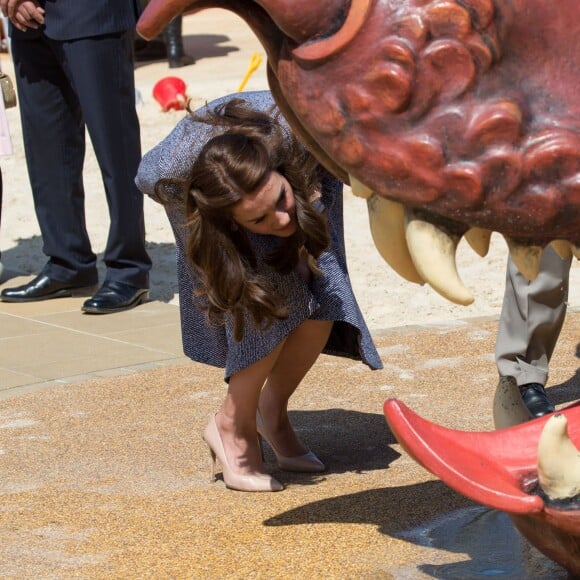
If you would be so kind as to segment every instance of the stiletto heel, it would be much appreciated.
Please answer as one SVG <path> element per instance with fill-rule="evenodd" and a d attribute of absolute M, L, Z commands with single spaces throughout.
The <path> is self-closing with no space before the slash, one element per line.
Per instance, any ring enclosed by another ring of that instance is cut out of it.
<path fill-rule="evenodd" d="M 326 467 L 322 461 L 310 450 L 306 453 L 302 455 L 293 457 L 287 457 L 280 454 L 272 443 L 272 439 L 267 436 L 263 420 L 258 410 L 256 417 L 256 425 L 259 436 L 267 441 L 275 455 L 278 465 L 282 470 L 296 472 L 313 473 L 325 471 Z"/>
<path fill-rule="evenodd" d="M 215 460 L 217 456 L 221 464 L 224 482 L 228 488 L 241 491 L 257 492 L 264 491 L 280 491 L 285 488 L 279 481 L 269 475 L 264 473 L 260 473 L 249 475 L 242 475 L 234 472 L 231 468 L 227 460 L 223 444 L 215 419 L 215 414 L 210 420 L 203 434 L 203 439 L 208 446 L 212 457 L 212 470 L 215 474 Z"/>
<path fill-rule="evenodd" d="M 210 482 L 215 482 L 216 480 L 216 455 L 209 445 L 208 446 L 210 453 Z"/>

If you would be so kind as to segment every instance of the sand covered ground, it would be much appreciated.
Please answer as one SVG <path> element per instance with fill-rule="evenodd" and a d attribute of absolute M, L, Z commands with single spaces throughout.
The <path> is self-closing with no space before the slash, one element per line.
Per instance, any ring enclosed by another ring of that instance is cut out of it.
<path fill-rule="evenodd" d="M 354 197 L 348 188 L 345 193 L 345 223 L 349 268 L 354 288 L 370 327 L 377 329 L 416 324 L 430 324 L 483 316 L 499 317 L 505 278 L 506 245 L 501 235 L 493 234 L 490 253 L 482 260 L 463 241 L 459 246 L 457 262 L 460 274 L 466 286 L 474 292 L 475 302 L 469 307 L 451 305 L 429 288 L 408 283 L 399 277 L 384 263 L 373 245 L 368 226 L 365 201 Z M 145 153 L 166 136 L 184 114 L 183 110 L 164 112 L 152 96 L 152 89 L 156 82 L 167 76 L 178 76 L 186 82 L 188 95 L 196 105 L 225 94 L 236 92 L 244 77 L 253 54 L 258 53 L 265 58 L 263 50 L 249 29 L 241 20 L 227 12 L 215 9 L 184 18 L 184 38 L 186 51 L 197 59 L 194 65 L 170 70 L 164 60 L 136 63 L 136 82 L 139 93 L 137 106 L 142 128 L 142 148 Z M 36 274 L 45 263 L 38 225 L 34 212 L 24 156 L 18 108 L 8 110 L 9 123 L 13 139 L 14 155 L 0 159 L 4 180 L 4 202 L 0 235 L 0 249 L 7 277 Z M 152 299 L 173 303 L 178 302 L 174 260 L 174 240 L 162 207 L 146 198 L 146 221 L 148 246 L 154 263 L 151 278 Z M 102 253 L 107 235 L 108 214 L 99 170 L 89 140 L 84 176 L 86 190 L 87 224 L 95 252 Z M 265 61 L 249 78 L 244 90 L 267 89 Z M 577 260 L 572 267 L 570 306 L 576 310 L 580 305 L 580 296 L 574 290 L 580 280 L 580 264 Z M 2 69 L 10 73 L 12 69 L 8 53 L 1 54 Z"/>

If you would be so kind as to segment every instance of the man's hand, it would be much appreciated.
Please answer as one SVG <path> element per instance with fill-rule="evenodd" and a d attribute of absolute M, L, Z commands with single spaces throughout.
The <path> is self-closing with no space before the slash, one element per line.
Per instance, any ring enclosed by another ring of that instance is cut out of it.
<path fill-rule="evenodd" d="M 0 8 L 4 16 L 8 17 L 15 28 L 24 31 L 31 28 L 36 29 L 44 23 L 44 9 L 40 6 L 36 0 L 0 0 Z"/>

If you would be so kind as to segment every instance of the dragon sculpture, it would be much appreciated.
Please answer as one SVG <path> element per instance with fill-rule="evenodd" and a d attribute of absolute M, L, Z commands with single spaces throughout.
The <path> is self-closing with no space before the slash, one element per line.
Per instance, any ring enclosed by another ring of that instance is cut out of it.
<path fill-rule="evenodd" d="M 214 7 L 233 11 L 249 25 L 263 46 L 268 57 L 268 81 L 277 104 L 296 133 L 326 168 L 351 186 L 355 194 L 366 198 L 372 235 L 382 257 L 406 280 L 428 285 L 455 303 L 468 304 L 474 299 L 457 274 L 455 251 L 462 236 L 481 255 L 486 255 L 492 230 L 502 233 L 517 268 L 531 280 L 537 275 L 542 248 L 551 243 L 561 257 L 580 256 L 580 1 L 574 0 L 356 0 L 150 0 L 136 27 L 143 38 L 154 39 L 174 16 Z M 573 573 L 580 573 L 580 519 L 567 510 L 551 509 L 547 524 L 539 501 L 525 501 L 516 509 L 516 500 L 500 504 L 530 541 Z M 540 464 L 540 482 L 548 499 L 576 495 L 580 488 L 580 455 L 567 434 L 566 416 L 548 426 L 537 445 L 548 452 L 532 461 Z M 445 474 L 413 447 L 428 445 L 401 426 L 408 419 L 396 402 L 386 402 L 384 415 L 409 454 L 446 481 Z M 496 422 L 498 436 L 508 440 L 513 428 Z M 521 524 L 524 513 L 527 505 L 533 526 Z M 472 498 L 497 508 L 484 496 L 471 494 Z M 546 534 L 548 525 L 564 534 Z M 540 532 L 529 532 L 539 522 Z M 569 412 L 570 421 L 580 415 Z"/>

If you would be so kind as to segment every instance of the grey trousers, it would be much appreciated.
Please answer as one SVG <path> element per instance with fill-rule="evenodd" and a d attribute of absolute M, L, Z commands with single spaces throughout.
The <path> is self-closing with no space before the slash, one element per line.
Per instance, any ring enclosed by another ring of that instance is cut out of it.
<path fill-rule="evenodd" d="M 545 386 L 548 379 L 549 363 L 566 315 L 571 259 L 562 260 L 551 247 L 547 246 L 542 255 L 539 274 L 535 280 L 531 282 L 521 275 L 511 260 L 508 260 L 506 284 L 496 343 L 496 363 L 500 376 L 513 376 L 519 386 L 531 383 L 539 383 Z"/>

